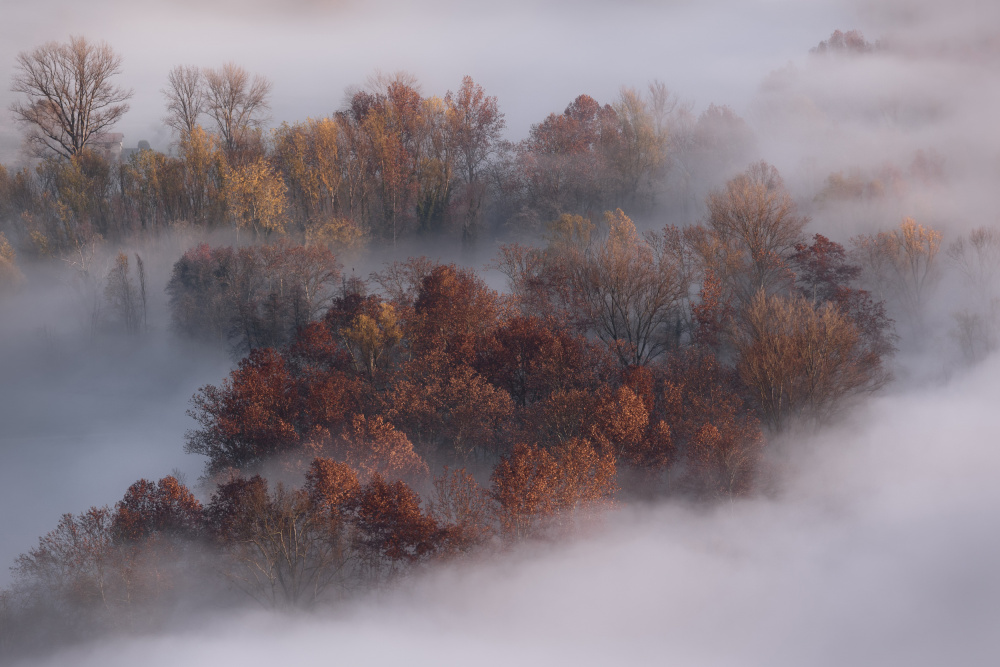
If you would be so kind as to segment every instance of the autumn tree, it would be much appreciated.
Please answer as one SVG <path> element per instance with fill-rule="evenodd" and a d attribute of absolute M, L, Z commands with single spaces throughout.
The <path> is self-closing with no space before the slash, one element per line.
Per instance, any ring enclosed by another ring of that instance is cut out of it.
<path fill-rule="evenodd" d="M 864 279 L 870 283 L 880 297 L 897 302 L 909 317 L 919 320 L 928 296 L 940 279 L 940 271 L 937 260 L 942 237 L 940 232 L 917 223 L 914 219 L 906 217 L 897 229 L 880 232 L 874 235 L 859 235 L 851 240 L 852 258 L 862 266 Z"/>
<path fill-rule="evenodd" d="M 614 361 L 601 343 L 591 343 L 583 336 L 575 333 L 557 321 L 530 316 L 516 316 L 506 320 L 496 327 L 478 347 L 474 368 L 493 385 L 507 392 L 516 405 L 522 408 L 546 399 L 556 391 L 574 389 L 593 389 L 612 378 Z"/>
<path fill-rule="evenodd" d="M 501 428 L 513 412 L 513 403 L 505 391 L 494 386 L 468 365 L 451 363 L 443 353 L 430 351 L 406 364 L 396 376 L 387 397 L 388 415 L 418 446 L 422 452 L 463 460 L 473 456 L 484 456 L 495 452 L 500 443 L 499 437 Z"/>
<path fill-rule="evenodd" d="M 606 213 L 605 218 L 609 230 L 607 239 L 593 247 L 574 269 L 572 278 L 575 297 L 598 337 L 614 350 L 623 366 L 645 364 L 664 350 L 676 337 L 675 330 L 679 322 L 678 308 L 689 287 L 680 269 L 668 254 L 660 253 L 639 237 L 631 220 L 620 209 L 613 213 Z"/>
<path fill-rule="evenodd" d="M 63 636 L 83 639 L 101 628 L 134 626 L 141 619 L 140 604 L 155 598 L 158 585 L 157 572 L 145 569 L 144 552 L 120 541 L 113 527 L 114 512 L 107 507 L 94 507 L 77 515 L 64 513 L 55 529 L 40 538 L 37 546 L 19 557 L 11 569 L 19 591 L 28 597 L 30 604 L 47 619 L 46 642 L 51 642 L 51 630 L 56 627 Z"/>
<path fill-rule="evenodd" d="M 354 415 L 350 429 L 346 430 L 340 442 L 334 449 L 353 468 L 370 477 L 378 475 L 392 479 L 403 477 L 417 477 L 428 474 L 427 465 L 415 451 L 408 438 L 379 415 L 368 419 L 363 415 Z"/>
<path fill-rule="evenodd" d="M 214 122 L 225 149 L 230 154 L 248 139 L 248 133 L 260 127 L 266 121 L 269 110 L 269 101 L 272 85 L 268 79 L 259 74 L 252 77 L 244 68 L 231 62 L 227 62 L 219 69 L 206 68 L 203 73 L 205 83 L 204 100 L 204 111 Z"/>
<path fill-rule="evenodd" d="M 456 94 L 450 92 L 445 96 L 448 130 L 455 147 L 457 169 L 463 188 L 462 197 L 464 210 L 462 228 L 463 240 L 468 241 L 474 238 L 479 225 L 485 190 L 483 173 L 486 163 L 498 142 L 506 125 L 504 115 L 499 109 L 496 97 L 486 95 L 482 87 L 466 75 Z"/>
<path fill-rule="evenodd" d="M 360 491 L 353 513 L 353 522 L 360 534 L 358 545 L 370 578 L 377 582 L 386 575 L 391 576 L 404 567 L 425 560 L 437 552 L 441 544 L 442 532 L 434 518 L 421 510 L 419 496 L 403 481 L 387 482 L 377 473 Z"/>
<path fill-rule="evenodd" d="M 347 186 L 357 192 L 358 202 L 368 213 L 370 225 L 375 236 L 395 242 L 415 218 L 417 193 L 419 188 L 417 176 L 421 164 L 424 130 L 428 128 L 423 113 L 427 108 L 412 76 L 399 73 L 391 76 L 375 76 L 367 89 L 353 92 L 348 110 L 339 115 L 351 158 Z"/>
<path fill-rule="evenodd" d="M 272 492 L 263 478 L 255 476 L 248 479 L 238 477 L 219 486 L 205 510 L 209 527 L 230 562 L 226 573 L 233 582 L 251 597 L 267 607 L 313 607 L 334 586 L 343 585 L 351 559 L 350 540 L 341 521 L 332 520 L 329 506 L 323 512 L 315 494 L 305 490 L 291 490 L 279 484 Z"/>
<path fill-rule="evenodd" d="M 202 505 L 185 486 L 172 476 L 167 476 L 155 483 L 142 478 L 130 486 L 122 500 L 116 504 L 111 523 L 111 529 L 117 539 L 134 542 L 144 540 L 157 533 L 173 537 L 190 538 L 199 534 L 202 520 Z"/>
<path fill-rule="evenodd" d="M 88 149 L 84 149 L 67 159 L 50 156 L 43 160 L 37 169 L 42 192 L 49 195 L 53 203 L 53 212 L 58 222 L 57 235 L 48 239 L 55 248 L 72 249 L 85 245 L 99 235 L 104 237 L 115 231 L 111 226 L 111 197 L 114 187 L 111 166 L 102 156 Z"/>
<path fill-rule="evenodd" d="M 191 220 L 202 223 L 211 223 L 225 219 L 226 196 L 224 182 L 227 165 L 222 151 L 215 136 L 211 135 L 198 125 L 191 130 L 181 133 L 178 143 L 178 152 L 183 165 L 183 180 L 184 212 Z"/>
<path fill-rule="evenodd" d="M 286 345 L 291 341 L 296 331 L 321 316 L 333 299 L 333 287 L 340 276 L 340 265 L 326 246 L 303 247 L 282 241 L 274 245 L 212 248 L 205 243 L 188 250 L 175 264 L 167 286 L 173 323 L 177 330 L 193 337 L 228 341 L 240 352 L 256 347 Z"/>
<path fill-rule="evenodd" d="M 249 469 L 262 463 L 270 456 L 289 451 L 298 445 L 299 437 L 296 427 L 300 409 L 296 384 L 280 355 L 272 349 L 260 348 L 252 351 L 220 386 L 206 385 L 192 398 L 192 408 L 189 413 L 201 427 L 186 433 L 186 452 L 207 456 L 206 469 L 209 474 L 219 473 L 227 468 Z"/>
<path fill-rule="evenodd" d="M 823 422 L 839 411 L 846 399 L 870 393 L 882 387 L 890 377 L 879 353 L 868 346 L 851 320 L 831 304 L 816 307 L 800 296 L 784 297 L 760 291 L 742 315 L 735 343 L 738 357 L 737 368 L 765 422 L 775 430 L 782 430 L 794 417 Z"/>
<path fill-rule="evenodd" d="M 445 533 L 443 539 L 444 549 L 454 553 L 466 553 L 482 546 L 494 536 L 496 531 L 495 522 L 496 506 L 488 490 L 480 485 L 466 468 L 450 469 L 446 466 L 440 475 L 434 479 L 434 495 L 429 504 L 429 513 L 444 529 Z"/>
<path fill-rule="evenodd" d="M 614 457 L 609 454 L 600 455 L 586 440 L 572 439 L 561 445 L 548 449 L 520 444 L 494 468 L 491 478 L 491 492 L 499 507 L 498 513 L 501 530 L 507 539 L 521 539 L 542 534 L 548 528 L 572 520 L 572 513 L 609 500 L 616 491 Z"/>
<path fill-rule="evenodd" d="M 620 91 L 618 100 L 613 106 L 617 118 L 618 138 L 611 149 L 610 165 L 613 171 L 616 204 L 647 205 L 652 202 L 654 181 L 661 177 L 667 161 L 667 130 L 661 119 L 658 123 L 656 106 L 657 100 L 655 85 L 651 90 L 653 94 L 647 98 L 634 89 L 625 87 Z M 666 109 L 660 109 L 658 113 L 665 113 Z M 660 99 L 660 105 L 664 104 L 666 100 Z"/>
<path fill-rule="evenodd" d="M 376 372 L 385 370 L 390 362 L 394 351 L 401 343 L 403 335 L 398 316 L 392 305 L 376 298 L 367 312 L 358 312 L 347 325 L 339 328 L 339 334 L 352 356 L 357 369 L 366 373 L 370 379 L 374 379 Z"/>
<path fill-rule="evenodd" d="M 270 157 L 271 164 L 287 186 L 286 198 L 290 215 L 304 229 L 307 245 L 323 244 L 335 249 L 352 248 L 362 243 L 365 233 L 353 202 L 362 197 L 353 190 L 350 163 L 353 158 L 347 138 L 349 134 L 337 119 L 321 118 L 292 125 L 284 124 L 275 130 L 273 136 L 274 147 Z"/>
<path fill-rule="evenodd" d="M 485 333 L 503 312 L 503 305 L 497 292 L 491 289 L 472 271 L 449 265 L 437 265 L 420 278 L 406 332 L 414 351 L 442 350 L 455 360 L 470 360 L 474 354 L 474 345 L 477 337 Z"/>
<path fill-rule="evenodd" d="M 186 251 L 174 264 L 166 290 L 169 296 L 172 321 L 175 330 L 188 336 L 206 340 L 225 340 L 229 334 L 233 312 L 232 298 L 228 293 L 229 276 L 233 269 L 233 248 L 211 248 L 208 244 L 202 243 Z"/>
<path fill-rule="evenodd" d="M 227 208 L 237 230 L 251 229 L 256 237 L 263 235 L 268 236 L 273 233 L 281 233 L 285 230 L 286 184 L 263 158 L 242 166 L 238 165 L 223 172 L 223 183 Z"/>
<path fill-rule="evenodd" d="M 502 245 L 494 265 L 507 279 L 508 291 L 513 295 L 518 309 L 525 315 L 558 319 L 584 332 L 590 323 L 585 314 L 581 313 L 575 302 L 572 277 L 575 269 L 582 264 L 583 257 L 596 235 L 596 227 L 589 219 L 579 215 L 563 214 L 546 225 L 547 246 L 543 248 L 528 247 L 517 243 Z"/>
<path fill-rule="evenodd" d="M 708 196 L 708 225 L 711 233 L 697 249 L 704 262 L 735 296 L 740 304 L 745 305 L 763 288 L 768 294 L 787 290 L 792 279 L 786 263 L 801 238 L 801 231 L 807 219 L 796 215 L 794 203 L 776 169 L 765 162 L 751 164 L 745 172 L 730 180 L 722 190 L 714 192 Z"/>
<path fill-rule="evenodd" d="M 795 286 L 798 292 L 816 307 L 828 304 L 834 306 L 852 321 L 870 351 L 881 357 L 886 357 L 894 353 L 896 338 L 893 320 L 886 315 L 885 303 L 874 299 L 868 291 L 855 287 L 863 271 L 859 265 L 851 263 L 843 246 L 828 239 L 820 234 L 815 234 L 812 244 L 798 243 L 789 263 L 795 273 Z"/>
<path fill-rule="evenodd" d="M 737 371 L 720 363 L 713 354 L 697 348 L 688 348 L 670 355 L 662 372 L 653 377 L 648 389 L 642 389 L 640 384 L 633 386 L 651 403 L 650 422 L 658 424 L 669 438 L 661 440 L 663 449 L 652 448 L 651 453 L 661 451 L 685 470 L 679 481 L 684 490 L 703 496 L 725 496 L 746 495 L 753 487 L 765 444 L 759 420 L 745 399 L 746 389 Z"/>
<path fill-rule="evenodd" d="M 123 218 L 122 226 L 127 228 L 156 229 L 188 215 L 184 179 L 184 163 L 180 160 L 146 148 L 132 154 L 118 166 L 116 173 Z"/>
<path fill-rule="evenodd" d="M 18 53 L 11 88 L 12 92 L 24 95 L 28 99 L 14 102 L 10 108 L 16 119 L 29 127 L 28 142 L 38 155 L 54 154 L 70 158 L 82 152 L 97 134 L 109 130 L 128 110 L 132 91 L 115 85 L 112 80 L 121 72 L 122 58 L 105 43 L 93 43 L 75 35 L 66 43 L 49 42 L 30 51 Z"/>
<path fill-rule="evenodd" d="M 608 105 L 602 106 L 589 95 L 580 95 L 560 114 L 550 114 L 542 123 L 532 126 L 529 138 L 519 146 L 519 162 L 525 185 L 527 203 L 535 214 L 543 220 L 551 220 L 563 213 L 587 214 L 605 207 L 607 203 L 607 147 L 617 136 L 615 111 Z"/>

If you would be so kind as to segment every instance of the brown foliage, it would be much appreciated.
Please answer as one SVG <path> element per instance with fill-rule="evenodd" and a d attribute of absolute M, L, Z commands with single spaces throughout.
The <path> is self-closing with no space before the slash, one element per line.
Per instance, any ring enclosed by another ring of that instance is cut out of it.
<path fill-rule="evenodd" d="M 446 466 L 440 475 L 434 479 L 434 498 L 429 504 L 429 512 L 444 530 L 443 549 L 455 553 L 465 553 L 481 546 L 495 534 L 494 520 L 496 512 L 495 504 L 488 490 L 479 485 L 470 473 L 464 468 L 450 469 Z"/>
<path fill-rule="evenodd" d="M 313 508 L 318 511 L 334 515 L 338 514 L 353 503 L 360 492 L 361 486 L 356 473 L 349 465 L 326 458 L 317 457 L 311 463 L 305 475 L 306 480 L 305 491 Z"/>
<path fill-rule="evenodd" d="M 572 282 L 575 304 L 585 316 L 591 329 L 617 354 L 622 366 L 647 364 L 677 340 L 675 330 L 679 324 L 679 306 L 689 287 L 684 273 L 671 254 L 656 252 L 657 248 L 639 236 L 632 221 L 619 209 L 604 213 L 609 235 L 603 242 L 594 245 L 572 267 Z"/>
<path fill-rule="evenodd" d="M 231 466 L 243 470 L 260 464 L 270 456 L 289 451 L 299 443 L 299 435 L 295 428 L 300 412 L 297 387 L 282 358 L 273 349 L 254 349 L 218 388 L 207 384 L 192 399 L 193 408 L 188 412 L 202 427 L 186 434 L 186 451 L 209 457 L 206 467 L 210 474 Z"/>
<path fill-rule="evenodd" d="M 382 560 L 392 569 L 404 564 L 411 564 L 429 557 L 438 550 L 441 538 L 441 530 L 434 518 L 421 512 L 419 496 L 402 481 L 388 483 L 376 473 L 370 482 L 363 487 L 354 510 L 354 522 L 360 532 L 359 543 L 363 555 L 375 568 Z"/>
<path fill-rule="evenodd" d="M 389 417 L 421 447 L 421 451 L 438 452 L 447 456 L 464 459 L 474 452 L 493 451 L 498 445 L 499 430 L 512 414 L 515 404 L 504 390 L 494 386 L 467 365 L 451 366 L 442 352 L 428 354 L 405 365 L 397 376 L 387 399 Z"/>
<path fill-rule="evenodd" d="M 707 202 L 709 213 L 708 221 L 712 238 L 699 251 L 707 269 L 711 269 L 743 305 L 747 304 L 760 288 L 770 293 L 787 289 L 792 279 L 786 263 L 800 239 L 802 229 L 808 219 L 796 215 L 794 203 L 776 169 L 765 162 L 753 163 L 744 173 L 727 182 L 725 188 L 709 195 Z"/>
<path fill-rule="evenodd" d="M 520 444 L 496 466 L 491 477 L 493 497 L 499 505 L 499 518 L 501 530 L 508 539 L 518 539 L 538 534 L 552 523 L 554 517 L 610 499 L 616 491 L 614 458 L 610 453 L 601 455 L 587 440 L 575 438 L 550 449 Z"/>
<path fill-rule="evenodd" d="M 872 235 L 859 235 L 851 240 L 851 258 L 862 266 L 864 280 L 872 286 L 880 298 L 892 300 L 898 303 L 906 315 L 919 321 L 926 299 L 940 279 L 941 275 L 937 260 L 942 236 L 940 232 L 920 224 L 907 216 L 897 229 Z"/>
<path fill-rule="evenodd" d="M 759 422 L 745 404 L 739 379 L 733 371 L 719 364 L 713 355 L 695 350 L 689 350 L 671 357 L 660 380 L 662 388 L 655 414 L 669 434 L 669 451 L 682 454 L 689 470 L 684 484 L 695 492 L 713 495 L 744 495 L 750 491 L 764 444 Z"/>
<path fill-rule="evenodd" d="M 424 353 L 434 349 L 443 350 L 451 357 L 459 361 L 469 362 L 474 358 L 476 343 L 498 320 L 502 312 L 502 305 L 499 295 L 487 286 L 473 271 L 457 268 L 453 265 L 438 265 L 422 278 L 414 303 L 412 320 L 408 323 L 407 334 L 412 351 L 417 354 Z"/>
<path fill-rule="evenodd" d="M 524 407 L 545 399 L 556 391 L 574 388 L 594 388 L 611 377 L 612 361 L 601 346 L 589 343 L 583 336 L 575 334 L 555 321 L 531 316 L 516 316 L 506 320 L 491 332 L 479 347 L 475 367 L 490 383 L 506 391 L 518 407 Z"/>
<path fill-rule="evenodd" d="M 350 429 L 346 431 L 337 447 L 339 452 L 350 466 L 371 477 L 378 475 L 391 478 L 420 476 L 428 473 L 427 465 L 415 451 L 408 437 L 380 416 L 368 418 L 362 415 L 354 415 Z"/>
<path fill-rule="evenodd" d="M 738 355 L 737 368 L 764 420 L 775 430 L 781 430 L 793 416 L 818 421 L 827 420 L 841 408 L 845 399 L 873 392 L 883 386 L 890 377 L 877 350 L 868 348 L 853 322 L 832 305 L 814 306 L 800 296 L 788 297 L 768 296 L 761 291 L 745 311 L 735 343 Z"/>
<path fill-rule="evenodd" d="M 188 489 L 173 476 L 168 476 L 155 483 L 142 479 L 131 485 L 122 500 L 117 503 L 113 514 L 111 528 L 117 539 L 129 541 L 140 541 L 158 532 L 174 536 L 192 537 L 200 530 L 202 517 L 202 506 Z"/>

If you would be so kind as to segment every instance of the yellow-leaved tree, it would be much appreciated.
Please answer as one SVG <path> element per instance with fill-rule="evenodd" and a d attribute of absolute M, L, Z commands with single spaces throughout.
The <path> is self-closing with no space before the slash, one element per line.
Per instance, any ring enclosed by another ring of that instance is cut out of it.
<path fill-rule="evenodd" d="M 274 232 L 283 233 L 285 228 L 286 188 L 285 183 L 264 159 L 259 159 L 246 165 L 227 169 L 224 180 L 226 201 L 230 216 L 238 230 L 249 228 L 257 235 L 269 235 Z"/>

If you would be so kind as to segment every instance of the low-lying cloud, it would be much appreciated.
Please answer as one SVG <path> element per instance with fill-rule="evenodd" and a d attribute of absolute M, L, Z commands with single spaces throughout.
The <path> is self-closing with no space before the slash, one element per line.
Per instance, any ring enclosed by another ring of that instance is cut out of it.
<path fill-rule="evenodd" d="M 923 387 L 874 400 L 857 418 L 818 437 L 785 441 L 783 483 L 773 496 L 704 508 L 671 503 L 631 508 L 609 516 L 604 526 L 567 545 L 530 546 L 487 562 L 447 567 L 424 573 L 394 592 L 330 612 L 304 616 L 250 614 L 202 623 L 166 635 L 103 643 L 30 665 L 150 665 L 238 663 L 248 665 L 324 660 L 345 664 L 609 665 L 614 664 L 762 665 L 987 665 L 1000 656 L 1000 581 L 993 575 L 1000 552 L 1000 492 L 994 480 L 1000 460 L 992 411 L 1000 397 L 1000 358 L 994 357 L 979 369 L 940 388 Z"/>

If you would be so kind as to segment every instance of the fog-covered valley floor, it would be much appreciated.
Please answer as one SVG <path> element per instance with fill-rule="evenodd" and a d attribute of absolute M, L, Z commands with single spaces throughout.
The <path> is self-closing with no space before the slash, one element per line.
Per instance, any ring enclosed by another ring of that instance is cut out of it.
<path fill-rule="evenodd" d="M 1000 583 L 994 569 L 1000 554 L 1000 492 L 994 479 L 1000 456 L 996 446 L 994 407 L 1000 399 L 1000 359 L 994 357 L 981 367 L 940 387 L 899 390 L 873 401 L 847 424 L 817 437 L 785 441 L 783 484 L 773 497 L 737 501 L 709 508 L 669 504 L 623 509 L 568 544 L 527 546 L 484 562 L 445 567 L 417 575 L 399 590 L 330 611 L 304 615 L 242 613 L 230 618 L 180 617 L 176 630 L 157 636 L 100 642 L 25 665 L 150 665 L 235 663 L 257 665 L 304 661 L 343 664 L 605 665 L 610 664 L 757 665 L 990 665 L 1000 653 Z"/>

